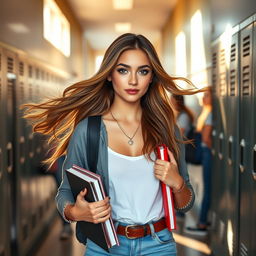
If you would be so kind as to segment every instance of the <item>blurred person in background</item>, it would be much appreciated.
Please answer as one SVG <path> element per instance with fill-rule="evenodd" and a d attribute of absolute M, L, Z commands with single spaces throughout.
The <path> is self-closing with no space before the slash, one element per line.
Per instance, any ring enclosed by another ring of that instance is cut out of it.
<path fill-rule="evenodd" d="M 177 124 L 179 127 L 183 136 L 186 136 L 191 128 L 194 122 L 194 115 L 193 113 L 185 104 L 184 96 L 182 95 L 171 94 L 171 102 L 173 105 L 175 109 L 174 108 L 174 112 Z"/>
<path fill-rule="evenodd" d="M 213 127 L 212 114 L 212 91 L 210 87 L 208 90 L 204 92 L 203 99 L 203 105 L 201 113 L 197 119 L 197 123 L 196 130 L 201 133 L 202 137 L 202 161 L 203 183 L 203 198 L 201 204 L 199 219 L 197 225 L 194 227 L 186 227 L 186 233 L 196 234 L 199 235 L 203 235 L 207 234 L 207 230 L 208 222 L 207 218 L 210 205 L 211 193 L 211 181 L 212 159 L 211 149 L 212 145 L 212 131 Z"/>

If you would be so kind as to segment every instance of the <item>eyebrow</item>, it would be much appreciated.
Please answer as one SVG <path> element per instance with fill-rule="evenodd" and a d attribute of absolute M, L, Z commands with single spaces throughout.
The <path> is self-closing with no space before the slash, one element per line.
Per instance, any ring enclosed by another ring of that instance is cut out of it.
<path fill-rule="evenodd" d="M 120 63 L 116 65 L 119 66 L 123 66 L 127 68 L 131 68 L 132 67 L 126 64 Z M 147 67 L 151 69 L 152 68 L 148 65 L 141 65 L 143 66 L 139 66 L 138 69 L 144 68 Z"/>

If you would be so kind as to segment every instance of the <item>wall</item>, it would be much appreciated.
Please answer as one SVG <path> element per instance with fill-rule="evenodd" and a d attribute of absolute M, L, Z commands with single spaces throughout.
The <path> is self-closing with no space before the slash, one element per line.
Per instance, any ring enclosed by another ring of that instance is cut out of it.
<path fill-rule="evenodd" d="M 179 32 L 182 31 L 185 33 L 186 39 L 186 49 L 187 63 L 185 64 L 187 68 L 187 77 L 190 78 L 194 75 L 192 73 L 191 60 L 191 43 L 190 45 L 191 33 L 190 29 L 191 27 L 191 17 L 195 14 L 197 10 L 200 10 L 202 14 L 202 29 L 203 39 L 205 58 L 205 64 L 203 68 L 198 72 L 202 72 L 206 71 L 207 73 L 211 62 L 210 53 L 210 33 L 211 29 L 209 8 L 209 4 L 207 1 L 197 0 L 185 1 L 187 0 L 180 0 L 175 7 L 172 12 L 168 21 L 164 27 L 162 31 L 163 51 L 163 63 L 165 68 L 170 75 L 175 75 L 175 39 Z M 209 74 L 206 75 L 209 76 Z"/>
<path fill-rule="evenodd" d="M 1 0 L 0 17 L 0 42 L 4 43 L 10 46 L 12 46 L 25 52 L 30 56 L 42 61 L 68 73 L 71 79 L 76 76 L 80 76 L 84 75 L 84 67 L 83 38 L 82 31 L 71 10 L 65 0 L 58 0 L 56 1 L 64 14 L 70 22 L 71 30 L 71 53 L 70 57 L 66 57 L 43 37 L 43 0 L 33 1 L 35 0 Z M 10 28 L 10 24 L 18 24 L 20 32 L 16 32 Z"/>

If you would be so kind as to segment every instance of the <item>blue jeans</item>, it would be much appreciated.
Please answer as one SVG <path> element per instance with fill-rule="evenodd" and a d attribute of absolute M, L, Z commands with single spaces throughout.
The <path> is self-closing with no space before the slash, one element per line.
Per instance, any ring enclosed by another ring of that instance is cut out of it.
<path fill-rule="evenodd" d="M 116 255 L 130 256 L 177 256 L 176 244 L 174 240 L 171 232 L 167 229 L 165 229 L 156 233 L 152 224 L 150 224 L 151 234 L 141 238 L 133 239 L 129 239 L 122 235 L 118 235 L 119 243 L 120 241 L 120 246 L 114 246 L 109 249 L 110 253 L 108 253 L 100 247 L 91 241 L 92 240 L 87 239 L 87 244 L 85 254 L 84 256 L 118 256 Z M 122 225 L 128 225 L 123 223 L 122 223 Z"/>
<path fill-rule="evenodd" d="M 202 158 L 203 178 L 203 197 L 201 205 L 199 221 L 199 224 L 207 224 L 207 217 L 210 205 L 211 191 L 211 178 L 212 160 L 212 156 L 211 151 L 208 147 L 204 146 L 202 148 Z"/>

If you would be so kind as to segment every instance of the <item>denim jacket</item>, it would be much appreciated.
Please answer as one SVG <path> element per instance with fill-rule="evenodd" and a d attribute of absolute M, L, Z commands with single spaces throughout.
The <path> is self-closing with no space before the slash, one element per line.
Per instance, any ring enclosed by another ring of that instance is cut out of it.
<path fill-rule="evenodd" d="M 68 221 L 64 215 L 64 210 L 67 204 L 75 204 L 75 200 L 71 191 L 69 183 L 66 174 L 65 170 L 72 167 L 74 163 L 75 164 L 88 170 L 87 156 L 86 152 L 87 132 L 88 119 L 86 118 L 79 122 L 79 123 L 75 129 L 73 134 L 70 140 L 67 151 L 66 158 L 63 165 L 63 175 L 62 182 L 58 190 L 56 197 L 56 201 L 58 210 L 65 220 Z M 99 149 L 99 153 L 97 167 L 97 172 L 102 178 L 105 189 L 107 196 L 109 193 L 109 188 L 108 165 L 108 153 L 107 149 L 108 143 L 106 127 L 101 120 L 100 134 Z M 179 167 L 179 171 L 181 175 L 184 179 L 187 185 L 192 191 L 192 199 L 190 203 L 186 208 L 182 209 L 182 212 L 186 212 L 193 206 L 195 197 L 193 189 L 190 183 L 185 160 L 184 152 L 184 145 L 180 143 L 180 158 L 178 163 Z M 76 226 L 76 235 L 78 240 L 82 243 L 86 244 L 86 237 L 81 233 L 80 228 L 79 221 Z M 179 139 L 181 138 L 179 132 L 176 132 Z"/>

